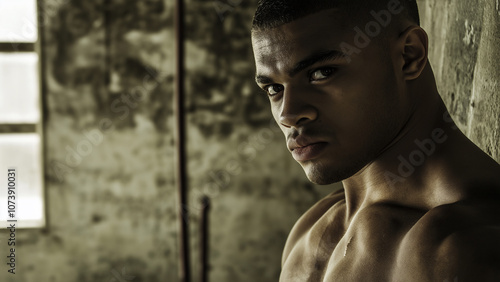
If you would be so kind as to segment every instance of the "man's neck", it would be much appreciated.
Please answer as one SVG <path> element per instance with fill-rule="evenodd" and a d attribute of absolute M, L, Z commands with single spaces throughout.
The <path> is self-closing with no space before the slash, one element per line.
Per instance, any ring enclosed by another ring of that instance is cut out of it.
<path fill-rule="evenodd" d="M 394 140 L 386 147 L 378 157 L 353 176 L 343 181 L 346 196 L 347 214 L 348 222 L 360 209 L 373 204 L 387 203 L 425 210 L 431 209 L 436 206 L 457 201 L 466 193 L 462 190 L 463 182 L 460 178 L 460 169 L 450 161 L 457 160 L 457 150 L 475 155 L 484 155 L 458 129 L 449 115 L 443 102 L 436 91 L 434 100 L 426 101 L 426 109 L 422 105 L 416 109 Z"/>

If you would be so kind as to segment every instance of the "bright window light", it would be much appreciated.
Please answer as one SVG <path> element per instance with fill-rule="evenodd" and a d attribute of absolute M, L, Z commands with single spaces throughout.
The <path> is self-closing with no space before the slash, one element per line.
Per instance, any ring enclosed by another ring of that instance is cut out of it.
<path fill-rule="evenodd" d="M 21 134 L 0 134 L 0 219 L 4 225 L 7 226 L 7 220 L 10 219 L 9 214 L 8 192 L 9 180 L 8 175 L 9 169 L 15 169 L 15 219 L 17 219 L 16 227 L 25 228 L 30 228 L 44 226 L 45 222 L 42 186 L 42 168 L 41 143 L 40 136 L 35 133 L 23 133 Z"/>
<path fill-rule="evenodd" d="M 38 33 L 36 7 L 36 0 L 0 0 L 0 42 L 24 42 L 28 43 L 37 41 Z"/>
<path fill-rule="evenodd" d="M 38 65 L 38 54 L 29 52 L 31 53 L 0 53 L 0 123 L 38 123 L 40 119 L 39 100 Z"/>

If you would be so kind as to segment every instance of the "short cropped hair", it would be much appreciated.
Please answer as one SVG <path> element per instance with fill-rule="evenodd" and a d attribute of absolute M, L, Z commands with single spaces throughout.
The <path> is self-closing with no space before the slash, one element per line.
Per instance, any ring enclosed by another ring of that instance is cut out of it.
<path fill-rule="evenodd" d="M 257 8 L 253 19 L 252 30 L 260 30 L 271 29 L 321 11 L 324 10 L 338 8 L 344 9 L 348 12 L 359 11 L 367 11 L 385 8 L 392 1 L 400 4 L 404 9 L 402 16 L 408 19 L 414 23 L 420 26 L 420 19 L 416 0 L 313 0 L 309 1 L 301 0 L 259 0 Z"/>

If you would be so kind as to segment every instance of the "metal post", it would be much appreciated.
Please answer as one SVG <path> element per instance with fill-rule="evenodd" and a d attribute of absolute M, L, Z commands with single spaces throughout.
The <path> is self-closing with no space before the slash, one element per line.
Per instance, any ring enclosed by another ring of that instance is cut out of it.
<path fill-rule="evenodd" d="M 209 222 L 208 215 L 210 207 L 210 201 L 209 197 L 205 196 L 201 199 L 202 211 L 201 209 L 200 228 L 200 282 L 208 282 L 208 244 L 209 246 L 208 239 L 208 234 L 209 236 L 208 230 Z"/>
<path fill-rule="evenodd" d="M 175 19 L 176 38 L 175 42 L 176 48 L 176 68 L 175 91 L 174 99 L 175 99 L 176 126 L 177 170 L 178 200 L 179 224 L 179 282 L 191 282 L 190 276 L 189 239 L 189 235 L 187 195 L 186 161 L 185 134 L 185 122 L 184 99 L 185 95 L 184 80 L 184 5 L 183 0 L 176 0 Z"/>

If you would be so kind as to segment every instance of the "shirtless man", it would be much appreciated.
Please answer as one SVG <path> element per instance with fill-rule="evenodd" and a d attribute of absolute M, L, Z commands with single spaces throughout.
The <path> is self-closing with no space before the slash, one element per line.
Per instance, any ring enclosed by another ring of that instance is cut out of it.
<path fill-rule="evenodd" d="M 310 181 L 321 185 L 342 181 L 345 189 L 331 194 L 317 203 L 298 220 L 290 234 L 283 253 L 281 281 L 500 281 L 500 166 L 457 129 L 438 93 L 432 69 L 428 61 L 427 35 L 420 25 L 415 0 L 322 0 L 308 1 L 262 0 L 256 12 L 252 30 L 252 42 L 256 65 L 256 81 L 269 97 L 273 115 L 286 137 L 287 146 L 293 157 L 303 168 Z"/>

